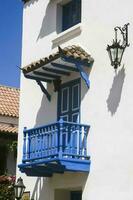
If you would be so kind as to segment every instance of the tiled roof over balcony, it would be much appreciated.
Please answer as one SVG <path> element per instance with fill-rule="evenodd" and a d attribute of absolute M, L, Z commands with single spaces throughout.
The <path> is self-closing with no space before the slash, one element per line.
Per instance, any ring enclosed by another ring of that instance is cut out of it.
<path fill-rule="evenodd" d="M 92 57 L 79 46 L 73 45 L 71 46 L 66 47 L 63 49 L 62 50 L 59 46 L 59 50 L 55 53 L 51 54 L 47 57 L 40 59 L 37 61 L 33 62 L 30 64 L 26 66 L 22 69 L 24 73 L 25 74 L 29 72 L 39 68 L 43 65 L 45 65 L 61 57 L 62 56 L 66 56 L 68 58 L 74 59 L 78 61 L 80 61 L 84 63 L 84 65 L 88 66 L 88 64 L 92 63 L 94 61 Z"/>
<path fill-rule="evenodd" d="M 59 47 L 58 46 L 58 51 L 55 53 L 51 54 L 47 57 L 42 58 L 37 61 L 33 62 L 30 64 L 22 68 L 25 77 L 29 79 L 33 79 L 33 80 L 46 82 L 50 83 L 59 80 L 61 80 L 63 76 L 70 76 L 72 72 L 80 73 L 80 75 L 85 81 L 88 88 L 89 88 L 89 84 L 88 75 L 86 72 L 85 68 L 91 67 L 94 61 L 94 59 L 82 48 L 79 46 L 74 45 L 63 48 Z"/>

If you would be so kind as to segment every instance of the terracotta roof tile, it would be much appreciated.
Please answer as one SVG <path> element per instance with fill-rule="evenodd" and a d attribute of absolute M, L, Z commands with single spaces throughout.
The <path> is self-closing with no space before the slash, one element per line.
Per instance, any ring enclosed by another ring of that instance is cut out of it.
<path fill-rule="evenodd" d="M 18 117 L 19 113 L 19 91 L 20 93 L 19 89 L 15 88 L 13 88 L 5 86 L 0 86 L 0 115 L 15 117 Z"/>
<path fill-rule="evenodd" d="M 18 133 L 18 129 L 17 125 L 10 124 L 0 123 L 0 132 L 5 133 Z"/>
<path fill-rule="evenodd" d="M 79 61 L 84 62 L 85 65 L 92 63 L 94 61 L 92 57 L 82 48 L 81 47 L 76 45 L 71 45 L 73 46 L 64 47 L 66 48 L 62 49 L 59 47 L 59 50 L 55 53 L 52 54 L 47 57 L 43 58 L 28 65 L 23 68 L 22 69 L 24 73 L 25 74 L 29 72 L 39 68 L 43 65 L 47 64 L 58 58 L 62 56 L 62 55 L 68 57 L 66 58 L 71 58 Z"/>

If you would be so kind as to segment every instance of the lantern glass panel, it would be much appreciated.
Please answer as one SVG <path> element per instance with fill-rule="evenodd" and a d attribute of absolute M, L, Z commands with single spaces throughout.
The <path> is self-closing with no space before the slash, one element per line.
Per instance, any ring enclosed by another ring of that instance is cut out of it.
<path fill-rule="evenodd" d="M 25 188 L 24 186 L 21 190 L 21 198 L 25 190 Z"/>
<path fill-rule="evenodd" d="M 14 187 L 15 197 L 16 199 L 20 199 L 22 196 L 24 192 L 25 188 L 24 183 L 23 185 L 23 181 L 20 177 Z"/>
<path fill-rule="evenodd" d="M 21 193 L 22 189 L 23 188 L 18 187 L 18 197 L 22 197 L 21 196 L 22 191 Z"/>
<path fill-rule="evenodd" d="M 17 186 L 15 186 L 15 196 L 16 198 L 20 198 L 21 192 L 21 188 Z"/>
<path fill-rule="evenodd" d="M 115 62 L 117 59 L 117 53 L 118 51 L 116 47 L 115 48 L 111 48 L 112 61 L 113 62 Z"/>
<path fill-rule="evenodd" d="M 120 47 L 122 48 L 118 48 L 118 62 L 120 66 L 122 58 L 124 52 L 124 48 Z"/>

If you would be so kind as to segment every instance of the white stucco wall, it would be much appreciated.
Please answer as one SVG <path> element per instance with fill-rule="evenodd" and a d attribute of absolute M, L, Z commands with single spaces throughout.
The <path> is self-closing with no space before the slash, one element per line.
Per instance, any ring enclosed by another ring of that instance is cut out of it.
<path fill-rule="evenodd" d="M 23 27 L 23 38 L 22 61 L 22 67 L 40 58 L 47 56 L 58 49 L 56 47 L 58 42 L 62 47 L 70 45 L 77 44 L 84 48 L 95 60 L 93 67 L 90 73 L 91 86 L 88 91 L 83 81 L 82 84 L 81 122 L 92 125 L 89 136 L 89 147 L 91 158 L 91 168 L 89 176 L 85 174 L 73 173 L 62 175 L 54 175 L 53 178 L 35 178 L 27 177 L 18 171 L 16 175 L 22 177 L 26 186 L 26 191 L 30 190 L 32 197 L 37 200 L 54 200 L 54 189 L 67 188 L 82 189 L 83 193 L 82 200 L 105 200 L 103 199 L 116 200 L 132 200 L 133 196 L 133 160 L 131 154 L 133 151 L 133 125 L 132 121 L 133 117 L 133 97 L 132 93 L 133 89 L 132 79 L 133 67 L 132 69 L 133 61 L 132 56 L 133 48 L 132 44 L 133 38 L 133 23 L 132 12 L 133 2 L 129 0 L 126 1 L 122 0 L 99 1 L 95 0 L 82 0 L 82 20 L 81 24 L 76 26 L 76 32 L 74 27 L 64 32 L 67 34 L 62 33 L 57 35 L 56 30 L 56 1 L 42 0 L 32 0 L 24 6 Z M 50 122 L 56 121 L 56 109 L 57 94 L 52 91 L 52 86 L 48 86 L 53 100 L 50 103 L 43 95 L 38 85 L 34 81 L 26 79 L 21 74 L 21 86 L 20 109 L 18 159 L 18 163 L 21 163 L 22 155 L 22 146 L 23 136 L 22 132 L 24 125 L 29 128 Z M 130 47 L 125 50 L 124 56 L 122 61 L 122 65 L 118 70 L 116 75 L 110 64 L 109 58 L 106 49 L 107 44 L 111 43 L 114 36 L 114 26 L 123 26 L 123 24 L 130 22 L 129 31 L 129 37 Z M 72 35 L 69 37 L 69 30 Z M 75 78 L 72 75 L 70 79 Z"/>

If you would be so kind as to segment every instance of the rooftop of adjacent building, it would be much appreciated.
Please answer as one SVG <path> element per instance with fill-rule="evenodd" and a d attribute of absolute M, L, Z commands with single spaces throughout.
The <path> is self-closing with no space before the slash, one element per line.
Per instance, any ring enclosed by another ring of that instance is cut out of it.
<path fill-rule="evenodd" d="M 0 132 L 3 133 L 17 133 L 18 131 L 18 126 L 16 122 L 16 118 L 17 120 L 19 116 L 19 98 L 20 90 L 17 88 L 10 87 L 8 86 L 0 85 L 0 117 Z"/>
<path fill-rule="evenodd" d="M 0 85 L 0 115 L 12 117 L 18 117 L 19 115 L 19 96 L 20 90 L 17 88 L 10 87 L 6 86 Z"/>

